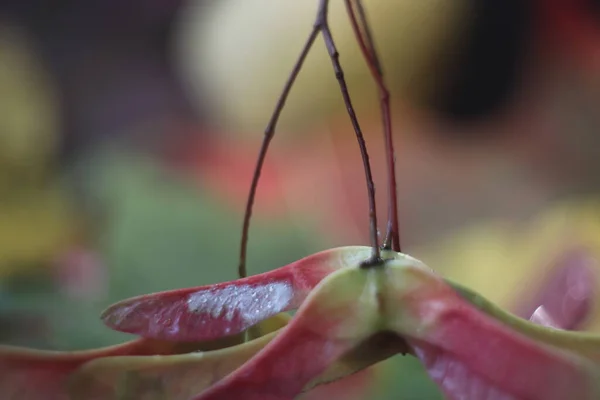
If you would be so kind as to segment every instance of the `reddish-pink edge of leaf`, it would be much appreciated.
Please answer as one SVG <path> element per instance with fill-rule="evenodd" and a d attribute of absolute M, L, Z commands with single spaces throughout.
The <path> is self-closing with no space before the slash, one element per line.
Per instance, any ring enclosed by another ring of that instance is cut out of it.
<path fill-rule="evenodd" d="M 443 301 L 447 302 L 444 311 L 436 320 L 436 327 L 431 329 L 425 337 L 417 339 L 406 337 L 407 341 L 426 368 L 430 377 L 442 388 L 450 400 L 468 398 L 536 400 L 558 400 L 567 399 L 589 400 L 596 399 L 592 378 L 578 367 L 574 359 L 570 359 L 516 332 L 480 311 L 464 300 L 457 298 Z M 413 302 L 415 313 L 425 315 L 432 310 L 425 309 L 432 304 Z"/>
<path fill-rule="evenodd" d="M 169 354 L 168 348 L 163 347 L 164 351 L 157 347 L 155 341 L 142 338 L 118 345 L 85 351 L 67 352 L 36 350 L 16 347 L 0 346 L 0 398 L 8 400 L 63 400 L 68 398 L 66 381 L 70 373 L 85 363 L 96 358 L 113 356 Z"/>
<path fill-rule="evenodd" d="M 261 321 L 279 313 L 297 308 L 310 292 L 322 279 L 341 266 L 332 267 L 328 261 L 337 254 L 338 248 L 317 253 L 272 271 L 232 281 L 197 287 L 162 292 L 140 296 L 124 300 L 109 307 L 101 316 L 105 324 L 115 330 L 155 339 L 179 341 L 204 341 L 239 333 Z"/>
<path fill-rule="evenodd" d="M 248 400 L 283 400 L 293 399 L 300 394 L 307 383 L 326 370 L 331 363 L 345 353 L 349 348 L 342 343 L 335 343 L 320 335 L 310 328 L 296 326 L 290 329 L 287 334 L 282 333 L 267 347 L 240 368 L 198 396 L 193 400 L 211 400 L 231 398 L 236 398 Z"/>

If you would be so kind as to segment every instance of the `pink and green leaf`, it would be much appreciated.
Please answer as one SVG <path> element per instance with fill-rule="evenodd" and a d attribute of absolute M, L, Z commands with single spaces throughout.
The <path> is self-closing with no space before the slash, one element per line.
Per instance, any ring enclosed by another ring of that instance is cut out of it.
<path fill-rule="evenodd" d="M 172 400 L 187 399 L 200 392 L 236 369 L 259 351 L 274 338 L 277 332 L 286 325 L 291 317 L 286 314 L 279 314 L 253 327 L 255 339 L 229 347 L 196 350 L 187 354 L 147 357 L 123 356 L 100 358 L 87 363 L 70 376 L 70 392 L 75 399 L 111 399 L 157 397 Z"/>
<path fill-rule="evenodd" d="M 245 343 L 225 349 L 201 353 L 156 357 L 112 357 L 99 359 L 88 363 L 71 376 L 71 392 L 75 399 L 100 399 L 107 400 L 125 398 L 144 398 L 152 396 L 172 400 L 186 400 L 205 391 L 211 386 L 235 371 L 260 351 L 282 331 L 273 332 L 269 329 L 282 327 L 289 320 L 287 315 L 280 314 L 268 324 L 262 323 L 256 326 L 256 333 L 262 336 Z M 345 399 L 352 394 L 361 393 L 366 390 L 374 372 L 364 369 L 401 351 L 406 351 L 406 346 L 397 336 L 388 334 L 374 335 L 350 350 L 332 364 L 322 373 L 301 388 L 302 392 L 310 391 L 301 397 L 306 400 L 325 398 L 329 394 L 343 395 Z M 294 378 L 297 371 L 291 369 L 289 379 Z M 282 360 L 291 360 L 279 354 Z M 297 331 L 293 327 L 289 334 Z M 252 372 L 261 372 L 255 368 Z"/>
<path fill-rule="evenodd" d="M 145 337 L 177 341 L 204 341 L 242 332 L 260 321 L 282 312 L 298 308 L 307 295 L 324 277 L 345 266 L 354 259 L 364 259 L 368 257 L 370 249 L 361 246 L 337 248 L 314 254 L 283 267 L 269 272 L 233 281 L 198 287 L 170 291 L 140 296 L 122 301 L 111 306 L 103 313 L 102 318 L 106 325 L 113 329 Z"/>
<path fill-rule="evenodd" d="M 98 358 L 118 355 L 141 354 L 153 354 L 155 340 L 140 339 L 120 345 L 90 351 L 78 352 L 64 352 L 44 351 L 5 346 L 0 348 L 0 392 L 3 398 L 9 400 L 18 399 L 35 400 L 39 399 L 60 400 L 69 398 L 65 389 L 67 378 L 69 374 L 88 361 Z M 165 348 L 161 345 L 157 352 L 164 352 Z"/>
<path fill-rule="evenodd" d="M 204 400 L 230 398 L 277 400 L 292 399 L 305 392 L 304 397 L 326 392 L 328 383 L 338 381 L 341 392 L 351 387 L 348 377 L 395 354 L 410 352 L 422 361 L 431 377 L 451 399 L 465 398 L 548 400 L 571 398 L 590 400 L 600 398 L 600 336 L 559 330 L 535 324 L 508 313 L 466 288 L 441 278 L 419 261 L 403 254 L 383 251 L 386 262 L 377 268 L 361 268 L 360 264 L 371 255 L 369 247 L 344 247 L 316 254 L 276 271 L 233 282 L 130 299 L 109 308 L 108 318 L 121 315 L 120 322 L 140 321 L 139 315 L 122 312 L 129 306 L 152 307 L 167 312 L 178 307 L 189 313 L 189 294 L 205 295 L 206 301 L 194 309 L 203 317 L 209 333 L 201 332 L 192 337 L 194 324 L 178 323 L 179 334 L 170 334 L 183 343 L 142 339 L 119 346 L 87 352 L 64 353 L 32 351 L 10 348 L 0 349 L 0 392 L 8 399 L 67 399 L 67 380 L 74 399 L 164 398 Z M 294 319 L 282 313 L 265 321 L 273 312 L 300 307 Z M 274 282 L 289 285 L 289 294 L 268 289 Z M 221 338 L 213 342 L 186 342 L 191 337 Z M 160 317 L 152 329 L 140 332 L 160 336 Z M 244 330 L 252 340 L 242 343 Z M 263 299 L 265 291 L 274 295 Z"/>
<path fill-rule="evenodd" d="M 591 383 L 597 374 L 597 366 L 587 358 L 600 351 L 600 339 L 580 333 L 566 333 L 533 324 L 504 312 L 467 290 L 443 280 L 417 260 L 398 253 L 386 252 L 387 263 L 384 267 L 369 271 L 375 281 L 350 291 L 338 282 L 341 271 L 329 276 L 323 283 L 330 294 L 319 301 L 311 300 L 301 307 L 321 316 L 320 321 L 303 317 L 303 312 L 271 342 L 239 369 L 202 393 L 198 399 L 208 399 L 240 392 L 256 393 L 257 398 L 271 396 L 276 399 L 299 393 L 310 387 L 351 374 L 391 355 L 382 351 L 383 346 L 371 347 L 367 353 L 373 355 L 372 361 L 356 361 L 370 358 L 352 356 L 356 367 L 343 370 L 350 364 L 339 361 L 353 346 L 341 347 L 328 359 L 312 358 L 306 361 L 305 354 L 322 354 L 316 349 L 336 343 L 330 336 L 314 333 L 320 329 L 326 330 L 332 314 L 325 305 L 337 297 L 343 298 L 345 293 L 353 293 L 360 305 L 361 295 L 371 290 L 378 293 L 378 301 L 384 302 L 371 310 L 371 317 L 385 319 L 388 327 L 405 339 L 445 391 L 455 397 L 462 391 L 488 392 L 520 398 L 524 396 L 561 396 L 567 393 L 595 397 L 596 385 Z M 366 247 L 346 247 L 319 253 L 283 268 L 296 267 L 295 274 L 289 281 L 293 287 L 298 278 L 305 282 L 303 270 L 327 262 L 327 271 L 339 270 L 368 272 L 359 268 L 360 262 L 368 257 L 370 249 Z M 253 303 L 243 301 L 228 302 L 229 294 L 210 292 L 223 297 L 215 299 L 201 311 L 212 316 L 215 304 L 219 304 L 217 316 L 242 314 L 252 310 Z M 257 293 L 271 282 L 268 273 L 253 277 Z M 509 375 L 506 371 L 521 371 L 526 366 L 537 371 L 526 380 L 518 374 Z M 335 313 L 340 323 L 352 321 L 353 310 L 350 306 L 344 313 Z M 297 285 L 301 294 L 299 304 L 318 280 L 314 280 L 312 285 Z M 542 389 L 539 382 L 555 376 L 564 378 Z M 327 378 L 327 366 L 331 366 L 334 372 Z M 226 286 L 246 284 L 239 280 Z M 291 363 L 291 369 L 283 367 L 281 363 Z M 218 318 L 210 321 L 220 327 Z M 567 382 L 564 387 L 558 387 L 559 382 Z M 303 381 L 309 375 L 314 381 Z M 492 348 L 489 343 L 502 343 Z M 388 337 L 388 345 L 395 341 Z M 350 329 L 345 331 L 349 335 L 353 334 Z M 282 371 L 294 372 L 282 375 Z"/>
<path fill-rule="evenodd" d="M 70 399 L 68 392 L 68 382 L 75 371 L 81 367 L 102 360 L 128 360 L 143 359 L 150 362 L 157 357 L 189 353 L 197 351 L 211 352 L 212 350 L 232 347 L 243 342 L 244 334 L 239 334 L 205 342 L 171 342 L 159 340 L 142 338 L 119 345 L 86 351 L 67 352 L 38 350 L 7 346 L 0 346 L 0 392 L 2 399 L 11 400 L 40 400 L 44 399 L 53 400 Z M 277 316 L 259 324 L 255 328 L 256 334 L 263 334 L 282 327 L 287 321 L 287 317 Z"/>
<path fill-rule="evenodd" d="M 129 398 L 162 398 L 172 400 L 185 400 L 205 390 L 213 384 L 240 367 L 263 348 L 277 334 L 274 332 L 266 336 L 229 348 L 205 352 L 197 352 L 181 355 L 146 357 L 112 357 L 99 359 L 86 364 L 71 376 L 70 391 L 74 399 L 101 399 L 105 400 Z"/>
<path fill-rule="evenodd" d="M 389 327 L 406 339 L 416 355 L 424 364 L 433 380 L 439 384 L 450 399 L 467 398 L 491 398 L 557 400 L 566 398 L 597 399 L 600 395 L 600 369 L 596 361 L 600 350 L 600 338 L 592 335 L 557 330 L 537 325 L 508 314 L 458 285 L 450 285 L 422 265 L 415 265 L 409 268 L 389 262 L 386 269 L 386 307 Z"/>
<path fill-rule="evenodd" d="M 195 398 L 197 400 L 236 398 L 269 400 L 292 399 L 299 395 L 310 382 L 316 379 L 345 354 L 376 333 L 380 319 L 377 312 L 378 294 L 377 271 L 356 269 L 343 269 L 324 279 L 307 299 L 289 325 L 258 354 L 236 371 Z"/>

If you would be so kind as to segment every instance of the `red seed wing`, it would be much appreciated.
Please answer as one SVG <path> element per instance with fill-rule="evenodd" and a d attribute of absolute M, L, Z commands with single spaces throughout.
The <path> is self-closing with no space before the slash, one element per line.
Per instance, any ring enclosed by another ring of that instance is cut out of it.
<path fill-rule="evenodd" d="M 422 266 L 391 266 L 387 270 L 387 287 L 385 296 L 388 324 L 414 348 L 416 354 L 425 365 L 430 375 L 442 388 L 451 399 L 468 398 L 495 398 L 541 400 L 558 400 L 568 398 L 590 400 L 599 398 L 598 367 L 589 359 L 578 354 L 527 336 L 516 330 L 518 325 L 529 326 L 524 320 L 508 325 L 477 308 L 444 281 Z M 537 330 L 548 329 L 536 326 Z"/>
<path fill-rule="evenodd" d="M 175 290 L 140 296 L 122 301 L 111 306 L 103 313 L 102 318 L 107 325 L 113 329 L 146 337 L 174 341 L 204 341 L 241 332 L 261 321 L 281 312 L 297 308 L 311 291 L 324 277 L 337 270 L 353 263 L 358 259 L 368 257 L 370 248 L 358 246 L 337 248 L 317 253 L 275 270 L 265 273 L 233 281 L 193 288 Z"/>

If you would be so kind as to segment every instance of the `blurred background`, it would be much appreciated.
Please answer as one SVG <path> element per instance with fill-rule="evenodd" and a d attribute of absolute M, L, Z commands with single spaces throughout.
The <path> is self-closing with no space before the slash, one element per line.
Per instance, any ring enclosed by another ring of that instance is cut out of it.
<path fill-rule="evenodd" d="M 280 91 L 312 24 L 318 1 L 227 0 L 55 2 L 3 0 L 0 4 L 0 343 L 66 350 L 92 348 L 129 339 L 104 327 L 97 316 L 109 303 L 138 294 L 234 279 L 244 204 L 262 133 Z M 599 271 L 600 241 L 600 1 L 518 0 L 364 0 L 391 93 L 397 164 L 402 249 L 526 319 L 541 304 L 567 328 L 600 331 Z M 249 273 L 264 272 L 334 245 L 368 244 L 367 197 L 359 151 L 322 40 L 318 40 L 290 97 L 266 163 L 258 193 L 249 246 Z M 385 170 L 377 91 L 358 49 L 341 0 L 330 6 L 331 26 L 373 163 L 381 227 L 385 217 Z M 440 396 L 414 360 L 397 356 L 374 368 L 369 398 L 435 399 Z"/>

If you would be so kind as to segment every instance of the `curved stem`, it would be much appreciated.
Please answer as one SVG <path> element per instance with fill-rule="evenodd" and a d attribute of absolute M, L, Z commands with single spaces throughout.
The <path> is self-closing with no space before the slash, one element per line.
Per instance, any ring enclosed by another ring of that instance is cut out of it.
<path fill-rule="evenodd" d="M 387 168 L 387 175 L 388 181 L 387 185 L 388 195 L 388 218 L 386 230 L 386 234 L 382 248 L 401 252 L 397 199 L 397 186 L 395 166 L 395 153 L 393 141 L 391 117 L 390 104 L 390 94 L 384 81 L 381 63 L 376 50 L 370 27 L 368 23 L 365 11 L 361 0 L 356 0 L 356 8 L 358 12 L 358 21 L 353 7 L 352 0 L 344 0 L 348 14 L 360 48 L 366 61 L 372 75 L 377 84 L 379 92 L 381 113 L 384 130 L 384 134 Z"/>
<path fill-rule="evenodd" d="M 291 89 L 318 34 L 322 34 L 333 65 L 335 75 L 340 87 L 346 108 L 352 123 L 360 149 L 366 177 L 369 203 L 370 234 L 373 251 L 371 259 L 365 262 L 364 266 L 378 265 L 380 261 L 380 253 L 377 228 L 377 217 L 375 199 L 375 189 L 366 144 L 352 104 L 342 68 L 339 61 L 339 54 L 335 45 L 328 23 L 328 10 L 329 0 L 320 0 L 316 18 L 311 32 L 277 102 L 276 106 L 265 131 L 251 185 L 245 210 L 242 234 L 238 271 L 239 277 L 245 277 L 247 273 L 246 263 L 247 255 L 247 247 L 249 228 L 254 201 L 263 164 L 279 118 Z"/>
<path fill-rule="evenodd" d="M 373 254 L 372 259 L 367 264 L 369 265 L 378 263 L 380 259 L 380 252 L 378 240 L 377 222 L 377 218 L 375 198 L 375 186 L 373 180 L 368 153 L 365 141 L 353 107 L 345 80 L 343 70 L 339 61 L 339 54 L 335 45 L 328 23 L 328 0 L 321 0 L 315 26 L 319 26 L 326 46 L 332 62 L 336 78 L 338 81 L 345 105 L 353 126 L 360 149 L 362 159 L 364 168 L 368 194 L 371 245 L 373 248 Z"/>
<path fill-rule="evenodd" d="M 264 134 L 264 138 L 260 150 L 253 176 L 245 210 L 242 233 L 238 272 L 239 278 L 247 277 L 246 259 L 249 228 L 252 210 L 263 164 L 271 141 L 274 135 L 276 126 L 288 96 L 308 54 L 315 40 L 319 33 L 319 28 L 315 26 L 312 30 L 285 84 L 284 88 L 277 101 L 275 108 L 266 128 Z"/>

